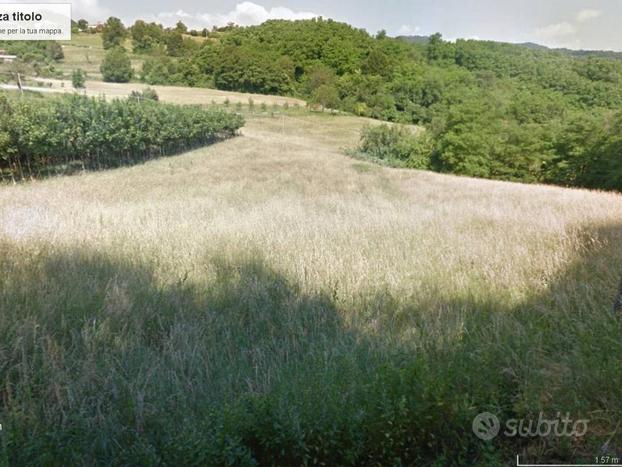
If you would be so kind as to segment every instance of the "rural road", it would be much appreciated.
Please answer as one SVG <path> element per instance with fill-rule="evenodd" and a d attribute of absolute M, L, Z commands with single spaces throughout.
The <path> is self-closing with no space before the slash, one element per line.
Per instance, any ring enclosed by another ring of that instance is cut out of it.
<path fill-rule="evenodd" d="M 58 91 L 48 88 L 29 86 L 22 86 L 22 90 L 27 91 L 40 92 L 49 93 L 53 93 L 58 92 Z M 0 84 L 0 89 L 7 90 L 19 90 L 19 87 L 17 85 L 5 84 Z"/>

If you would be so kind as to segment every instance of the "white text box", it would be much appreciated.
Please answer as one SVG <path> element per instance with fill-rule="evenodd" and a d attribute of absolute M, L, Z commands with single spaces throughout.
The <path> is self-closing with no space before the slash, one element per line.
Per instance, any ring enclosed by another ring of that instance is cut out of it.
<path fill-rule="evenodd" d="M 0 3 L 0 40 L 71 40 L 71 3 L 32 4 L 28 3 Z"/>

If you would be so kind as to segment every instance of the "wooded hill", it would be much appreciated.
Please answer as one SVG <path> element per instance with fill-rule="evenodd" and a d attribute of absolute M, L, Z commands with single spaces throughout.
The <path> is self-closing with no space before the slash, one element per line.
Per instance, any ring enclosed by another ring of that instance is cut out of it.
<path fill-rule="evenodd" d="M 462 40 L 447 42 L 438 34 L 414 43 L 389 37 L 382 31 L 374 36 L 343 23 L 318 18 L 304 21 L 273 20 L 254 27 L 229 26 L 211 31 L 190 31 L 181 23 L 171 29 L 139 21 L 127 29 L 117 20 L 109 19 L 103 29 L 104 46 L 111 49 L 110 55 L 118 59 L 118 47 L 130 39 L 134 52 L 145 56 L 142 70 L 136 70 L 135 78 L 150 84 L 169 84 L 213 87 L 224 90 L 298 96 L 318 105 L 387 121 L 421 125 L 427 127 L 423 168 L 473 176 L 527 182 L 539 182 L 607 189 L 622 190 L 622 143 L 619 138 L 622 116 L 618 110 L 622 104 L 622 62 L 607 53 L 568 52 L 486 41 Z M 130 80 L 132 74 L 121 74 Z"/>
<path fill-rule="evenodd" d="M 206 85 L 228 90 L 301 96 L 321 105 L 387 121 L 418 124 L 427 127 L 430 140 L 427 169 L 490 178 L 529 182 L 541 182 L 609 189 L 622 189 L 622 163 L 618 128 L 622 123 L 622 116 L 617 110 L 622 104 L 622 61 L 595 55 L 574 56 L 563 51 L 540 50 L 524 46 L 473 40 L 444 41 L 440 35 L 434 35 L 424 44 L 389 38 L 382 31 L 373 37 L 364 31 L 332 20 L 315 19 L 295 22 L 276 20 L 252 27 L 229 27 L 209 33 L 206 43 L 175 50 L 174 57 L 160 53 L 169 47 L 134 26 L 129 30 L 135 48 L 157 51 L 145 63 L 140 79 L 153 84 Z"/>

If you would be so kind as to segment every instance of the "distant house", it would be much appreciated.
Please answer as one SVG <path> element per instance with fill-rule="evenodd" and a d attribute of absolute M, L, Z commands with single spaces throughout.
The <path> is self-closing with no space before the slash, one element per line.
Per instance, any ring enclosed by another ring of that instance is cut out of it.
<path fill-rule="evenodd" d="M 88 26 L 87 30 L 91 33 L 99 33 L 103 31 L 104 25 L 102 22 L 98 22 L 96 23 L 89 23 Z"/>
<path fill-rule="evenodd" d="M 0 49 L 0 63 L 11 63 L 18 58 L 16 57 L 18 56 L 9 54 L 8 55 L 4 49 Z"/>

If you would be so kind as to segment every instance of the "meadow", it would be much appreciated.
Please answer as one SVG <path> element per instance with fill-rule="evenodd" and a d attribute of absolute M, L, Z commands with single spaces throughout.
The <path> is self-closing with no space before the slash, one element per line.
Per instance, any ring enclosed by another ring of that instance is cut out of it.
<path fill-rule="evenodd" d="M 100 66 L 106 52 L 103 47 L 102 43 L 101 34 L 73 33 L 71 41 L 61 41 L 60 43 L 65 57 L 56 65 L 56 69 L 69 77 L 74 69 L 80 68 L 84 70 L 91 79 L 101 79 Z M 132 66 L 136 69 L 140 69 L 143 61 L 142 57 L 138 54 L 131 54 Z M 124 46 L 128 51 L 132 50 L 130 41 L 125 41 Z"/>
<path fill-rule="evenodd" d="M 536 461 L 591 461 L 599 453 L 619 454 L 622 436 L 616 429 L 622 414 L 622 345 L 620 322 L 611 312 L 622 261 L 622 198 L 619 194 L 485 180 L 379 166 L 344 156 L 345 149 L 356 146 L 364 118 L 303 113 L 248 117 L 241 136 L 205 148 L 135 166 L 0 187 L 0 387 L 1 463 L 15 465 L 511 465 L 517 455 Z M 478 439 L 471 430 L 472 417 L 485 410 L 504 418 L 536 419 L 540 411 L 552 417 L 559 412 L 590 420 L 587 436 Z"/>
<path fill-rule="evenodd" d="M 281 96 L 242 93 L 204 88 L 193 88 L 178 86 L 160 86 L 156 85 L 150 86 L 140 83 L 109 83 L 87 80 L 84 89 L 80 90 L 82 94 L 93 97 L 105 96 L 107 98 L 121 98 L 129 96 L 134 91 L 141 92 L 148 88 L 154 89 L 162 102 L 177 104 L 192 105 L 230 104 L 235 104 L 239 103 L 245 106 L 249 106 L 249 99 L 257 106 L 262 104 L 284 106 L 282 105 L 305 107 L 307 102 L 296 98 Z M 35 78 L 33 82 L 52 92 L 71 94 L 75 93 L 70 80 L 39 78 Z"/>

